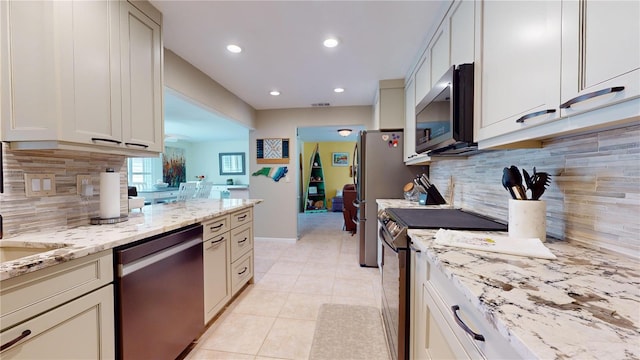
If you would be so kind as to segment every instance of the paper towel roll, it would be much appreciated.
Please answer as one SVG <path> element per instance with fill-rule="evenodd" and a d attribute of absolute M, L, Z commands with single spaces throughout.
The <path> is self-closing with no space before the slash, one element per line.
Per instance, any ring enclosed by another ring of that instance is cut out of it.
<path fill-rule="evenodd" d="M 100 173 L 100 207 L 99 216 L 103 219 L 116 218 L 120 217 L 120 174 L 115 172 L 110 172 L 106 172 Z"/>

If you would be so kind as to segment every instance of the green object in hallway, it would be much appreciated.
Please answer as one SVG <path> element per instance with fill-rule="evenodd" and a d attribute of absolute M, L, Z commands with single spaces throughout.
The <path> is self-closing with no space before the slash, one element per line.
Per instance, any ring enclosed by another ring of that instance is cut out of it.
<path fill-rule="evenodd" d="M 233 179 L 229 178 L 231 179 L 227 179 L 226 182 L 227 185 L 233 185 L 234 182 Z"/>
<path fill-rule="evenodd" d="M 270 170 L 271 172 L 271 167 L 264 167 L 259 170 L 253 173 L 252 176 L 261 176 L 259 175 L 269 176 Z"/>

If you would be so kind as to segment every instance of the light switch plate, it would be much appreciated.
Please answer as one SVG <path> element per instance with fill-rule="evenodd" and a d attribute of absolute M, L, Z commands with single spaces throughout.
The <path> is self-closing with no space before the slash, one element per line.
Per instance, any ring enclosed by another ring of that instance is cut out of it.
<path fill-rule="evenodd" d="M 25 192 L 27 197 L 33 197 L 50 196 L 56 194 L 55 178 L 55 174 L 24 174 L 25 182 Z"/>

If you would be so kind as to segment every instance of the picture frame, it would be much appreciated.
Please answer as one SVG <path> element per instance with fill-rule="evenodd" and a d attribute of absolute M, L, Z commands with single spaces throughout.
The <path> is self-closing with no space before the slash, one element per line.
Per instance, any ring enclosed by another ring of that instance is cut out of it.
<path fill-rule="evenodd" d="M 344 167 L 349 166 L 349 154 L 346 152 L 333 152 L 332 155 L 332 166 L 342 166 Z"/>
<path fill-rule="evenodd" d="M 265 139 L 256 139 L 256 162 L 259 164 L 289 164 L 289 138 L 265 138 Z"/>

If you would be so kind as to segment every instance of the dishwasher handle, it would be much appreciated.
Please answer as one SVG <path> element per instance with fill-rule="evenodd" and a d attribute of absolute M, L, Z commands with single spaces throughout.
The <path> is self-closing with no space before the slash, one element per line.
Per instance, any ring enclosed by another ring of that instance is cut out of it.
<path fill-rule="evenodd" d="M 142 258 L 136 261 L 126 264 L 118 264 L 118 277 L 124 277 L 147 267 L 190 248 L 194 246 L 202 245 L 202 240 L 197 238 L 175 245 L 164 250 Z"/>

